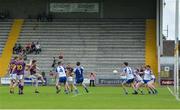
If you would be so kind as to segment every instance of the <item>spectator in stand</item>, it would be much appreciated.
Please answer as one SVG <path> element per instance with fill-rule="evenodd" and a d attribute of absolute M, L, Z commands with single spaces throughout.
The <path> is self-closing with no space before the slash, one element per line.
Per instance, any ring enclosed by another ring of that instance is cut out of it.
<path fill-rule="evenodd" d="M 20 43 L 19 45 L 18 43 L 17 50 L 17 54 L 20 53 L 23 48 Z"/>
<path fill-rule="evenodd" d="M 22 48 L 20 53 L 19 53 L 22 57 L 23 55 L 24 60 L 27 60 L 26 49 L 24 48 Z"/>
<path fill-rule="evenodd" d="M 30 53 L 31 49 L 31 43 L 30 42 L 25 45 L 26 51 L 28 53 Z"/>
<path fill-rule="evenodd" d="M 35 51 L 36 47 L 34 42 L 32 42 L 31 45 L 31 53 L 33 53 Z"/>
<path fill-rule="evenodd" d="M 13 48 L 13 54 L 17 54 L 18 52 L 18 45 L 16 43 L 15 46 Z"/>
<path fill-rule="evenodd" d="M 39 42 L 37 42 L 35 46 L 35 54 L 39 54 L 41 52 L 41 48 Z"/>
<path fill-rule="evenodd" d="M 57 63 L 56 64 L 56 60 L 54 56 L 53 59 L 52 68 L 55 68 Z"/>
<path fill-rule="evenodd" d="M 91 72 L 89 76 L 90 82 L 89 86 L 93 86 L 94 88 L 95 84 L 95 81 L 96 77 L 95 73 L 93 73 Z"/>

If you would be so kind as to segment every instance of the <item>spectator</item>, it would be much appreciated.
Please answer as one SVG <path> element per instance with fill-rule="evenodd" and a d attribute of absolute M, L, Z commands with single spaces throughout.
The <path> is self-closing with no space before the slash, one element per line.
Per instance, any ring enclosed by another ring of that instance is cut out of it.
<path fill-rule="evenodd" d="M 22 57 L 23 55 L 24 60 L 27 60 L 26 49 L 24 48 L 23 47 L 20 53 L 19 53 Z"/>
<path fill-rule="evenodd" d="M 93 86 L 94 88 L 95 84 L 95 80 L 96 76 L 95 74 L 91 72 L 89 77 L 90 81 L 90 82 L 89 86 Z"/>
<path fill-rule="evenodd" d="M 53 57 L 53 61 L 52 66 L 53 68 L 57 67 L 54 65 L 56 65 L 56 61 L 55 57 Z"/>
<path fill-rule="evenodd" d="M 22 44 L 15 44 L 15 46 L 13 48 L 13 54 L 19 54 L 27 56 L 25 55 L 28 54 L 35 52 L 35 54 L 39 54 L 41 51 L 41 44 L 40 46 L 39 42 L 33 43 L 35 42 L 29 43 L 31 42 L 27 43 L 26 43 L 24 47 L 22 46 L 20 45 Z"/>
<path fill-rule="evenodd" d="M 13 54 L 17 54 L 18 52 L 18 47 L 16 43 L 15 46 L 13 48 Z"/>
<path fill-rule="evenodd" d="M 29 53 L 33 53 L 35 50 L 36 49 L 35 44 L 33 41 L 31 44 L 31 52 Z"/>
<path fill-rule="evenodd" d="M 43 70 L 42 75 L 42 76 L 45 82 L 43 86 L 47 86 L 47 80 L 45 72 Z"/>
<path fill-rule="evenodd" d="M 21 44 L 18 44 L 17 49 L 17 53 L 20 53 L 23 47 L 22 48 Z"/>
<path fill-rule="evenodd" d="M 41 48 L 39 42 L 37 42 L 35 46 L 35 54 L 39 54 L 41 52 Z"/>
<path fill-rule="evenodd" d="M 30 53 L 31 49 L 31 43 L 30 42 L 25 45 L 26 51 L 26 53 Z"/>

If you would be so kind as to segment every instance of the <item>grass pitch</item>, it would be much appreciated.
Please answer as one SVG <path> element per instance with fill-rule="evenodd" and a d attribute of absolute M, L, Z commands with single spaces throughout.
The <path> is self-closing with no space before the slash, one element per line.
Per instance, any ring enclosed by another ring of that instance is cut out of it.
<path fill-rule="evenodd" d="M 152 108 L 157 109 L 159 108 L 164 109 L 164 108 L 168 109 L 179 108 L 180 110 L 180 102 L 176 101 L 175 97 L 171 95 L 167 88 L 166 87 L 160 88 L 158 88 L 159 93 L 156 95 L 150 95 L 146 93 L 145 95 L 136 95 L 128 94 L 130 95 L 125 95 L 121 87 L 94 87 L 90 88 L 89 87 L 90 93 L 85 93 L 85 92 L 81 87 L 77 87 L 79 88 L 79 95 L 75 96 L 74 94 L 68 94 L 70 95 L 65 94 L 62 90 L 60 94 L 56 94 L 55 87 L 49 86 L 45 87 L 41 87 L 39 88 L 40 94 L 36 94 L 32 92 L 34 92 L 34 88 L 30 86 L 26 86 L 24 90 L 24 95 L 18 95 L 17 93 L 17 89 L 15 94 L 9 94 L 9 90 L 8 86 L 0 86 L 0 109 L 53 109 L 79 109 L 77 108 L 86 109 L 131 109 L 133 108 L 138 109 L 142 108 L 143 109 L 150 109 Z M 129 89 L 129 93 L 131 93 L 133 89 Z"/>

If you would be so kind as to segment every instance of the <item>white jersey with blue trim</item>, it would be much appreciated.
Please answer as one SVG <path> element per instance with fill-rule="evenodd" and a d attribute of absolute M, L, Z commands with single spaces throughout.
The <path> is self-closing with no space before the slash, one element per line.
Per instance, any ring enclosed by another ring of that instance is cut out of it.
<path fill-rule="evenodd" d="M 142 77 L 137 73 L 137 71 L 134 72 L 135 80 L 138 81 L 143 81 Z"/>
<path fill-rule="evenodd" d="M 123 70 L 124 73 L 126 74 L 127 80 L 135 78 L 134 77 L 134 76 L 131 68 L 129 67 L 125 67 Z"/>
<path fill-rule="evenodd" d="M 151 74 L 151 79 L 156 79 L 154 74 Z"/>
<path fill-rule="evenodd" d="M 56 69 L 57 74 L 58 72 L 59 77 L 66 77 L 66 75 L 65 70 L 63 66 L 58 66 Z"/>
<path fill-rule="evenodd" d="M 144 72 L 144 80 L 151 80 L 152 79 L 152 75 L 151 77 L 152 73 L 151 72 L 153 71 L 149 70 L 146 69 Z"/>

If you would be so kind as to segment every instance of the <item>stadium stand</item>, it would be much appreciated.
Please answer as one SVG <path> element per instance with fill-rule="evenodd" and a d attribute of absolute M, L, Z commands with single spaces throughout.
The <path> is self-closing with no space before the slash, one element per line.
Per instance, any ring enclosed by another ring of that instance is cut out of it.
<path fill-rule="evenodd" d="M 12 22 L 11 20 L 7 21 L 6 22 L 4 21 L 0 21 L 0 57 L 2 53 L 2 52 L 8 37 L 9 32 L 11 28 Z"/>
<path fill-rule="evenodd" d="M 47 73 L 52 69 L 51 67 L 54 55 L 57 59 L 61 50 L 64 54 L 64 59 L 65 63 L 69 63 L 74 64 L 79 60 L 85 68 L 86 72 L 94 72 L 98 75 L 113 75 L 113 69 L 118 69 L 124 61 L 128 61 L 132 67 L 136 67 L 145 63 L 145 19 L 59 19 L 61 20 L 50 22 L 38 22 L 34 20 L 26 20 L 23 26 L 21 34 L 19 40 L 18 38 L 18 43 L 24 45 L 28 42 L 33 42 L 39 41 L 41 45 L 42 50 L 41 54 L 37 55 L 28 55 L 28 58 L 33 58 L 38 59 L 40 68 Z"/>
<path fill-rule="evenodd" d="M 8 37 L 3 49 L 0 60 L 0 76 L 5 76 L 7 73 L 8 68 L 10 60 L 11 60 L 12 56 L 13 48 L 15 44 L 16 43 L 18 38 L 21 31 L 21 28 L 23 24 L 24 20 L 22 19 L 15 19 L 12 24 L 10 31 L 9 30 L 7 37 L 8 35 Z"/>

